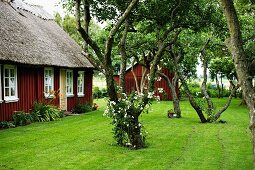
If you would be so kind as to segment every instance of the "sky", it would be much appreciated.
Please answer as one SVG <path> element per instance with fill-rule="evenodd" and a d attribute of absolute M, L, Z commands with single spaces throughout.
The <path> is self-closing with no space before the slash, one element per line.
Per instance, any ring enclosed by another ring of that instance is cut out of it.
<path fill-rule="evenodd" d="M 55 14 L 53 13 L 59 12 L 63 17 L 64 13 L 64 12 L 62 8 L 59 4 L 60 0 L 23 0 L 26 2 L 30 4 L 38 5 L 43 6 L 43 7 L 47 12 L 53 16 Z"/>

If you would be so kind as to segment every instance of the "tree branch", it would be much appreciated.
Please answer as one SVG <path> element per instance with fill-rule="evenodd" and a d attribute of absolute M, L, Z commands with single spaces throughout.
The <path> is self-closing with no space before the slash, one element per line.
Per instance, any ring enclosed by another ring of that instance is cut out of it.
<path fill-rule="evenodd" d="M 125 11 L 118 20 L 116 24 L 113 27 L 110 32 L 108 36 L 108 38 L 106 42 L 105 49 L 105 57 L 106 61 L 111 61 L 110 57 L 111 57 L 112 46 L 114 38 L 115 35 L 122 24 L 126 19 L 131 12 L 133 8 L 134 8 L 136 4 L 139 0 L 132 0 L 131 2 Z M 106 64 L 107 66 L 107 63 Z"/>
<path fill-rule="evenodd" d="M 125 48 L 127 35 L 128 34 L 129 24 L 128 20 L 126 18 L 125 23 L 125 28 L 120 42 L 118 46 L 120 51 L 121 57 L 120 75 L 120 87 L 122 87 L 122 93 L 126 93 L 125 82 L 126 65 L 127 61 L 126 46 Z"/>
<path fill-rule="evenodd" d="M 75 12 L 76 16 L 75 14 L 76 22 L 76 27 L 79 32 L 84 40 L 88 43 L 93 50 L 97 56 L 100 62 L 100 65 L 102 65 L 102 62 L 100 61 L 103 61 L 103 56 L 100 49 L 96 43 L 96 42 L 93 41 L 90 37 L 85 30 L 85 29 L 82 28 L 81 23 L 81 19 L 80 21 L 81 16 L 80 11 L 81 4 L 81 0 L 75 0 Z M 91 58 L 90 58 L 92 62 L 95 59 Z M 94 63 L 94 65 L 98 64 L 99 63 Z M 93 56 L 88 56 L 91 57 Z"/>

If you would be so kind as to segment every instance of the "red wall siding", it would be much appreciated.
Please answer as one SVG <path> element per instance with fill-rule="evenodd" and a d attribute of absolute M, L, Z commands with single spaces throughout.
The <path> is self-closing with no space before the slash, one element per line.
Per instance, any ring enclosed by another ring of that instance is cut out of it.
<path fill-rule="evenodd" d="M 94 71 L 90 70 L 85 71 L 84 80 L 84 92 L 85 96 L 83 97 L 78 97 L 77 94 L 77 83 L 78 71 L 82 71 L 80 70 L 74 70 L 74 81 L 73 79 L 74 84 L 73 88 L 74 92 L 74 97 L 68 97 L 67 100 L 67 110 L 70 111 L 78 104 L 92 103 L 92 86 L 93 72 Z"/>
<path fill-rule="evenodd" d="M 11 120 L 12 115 L 14 111 L 20 111 L 31 112 L 34 102 L 38 101 L 43 102 L 47 102 L 54 105 L 59 106 L 59 98 L 51 99 L 45 99 L 44 94 L 44 67 L 39 67 L 17 66 L 17 71 L 18 95 L 19 100 L 18 102 L 6 103 L 0 103 L 0 121 L 4 121 Z M 76 105 L 78 101 L 82 103 L 87 103 L 92 101 L 92 83 L 93 71 L 85 71 L 85 96 L 77 98 L 77 73 L 78 73 L 77 69 L 74 73 L 74 87 L 75 97 L 68 99 L 68 107 L 69 111 Z M 54 91 L 58 91 L 60 87 L 60 81 L 59 83 L 60 77 L 60 68 L 54 68 Z M 2 90 L 3 93 L 3 76 L 1 76 Z M 4 95 L 2 92 L 2 99 L 4 99 Z"/>
<path fill-rule="evenodd" d="M 156 81 L 155 84 L 155 95 L 159 95 L 162 101 L 163 100 L 172 100 L 171 90 L 169 88 L 166 81 L 163 79 L 159 80 L 161 81 Z M 126 90 L 129 95 L 131 92 L 136 90 L 136 86 L 133 74 L 131 70 L 132 69 L 128 69 L 126 73 L 125 78 Z M 137 64 L 133 67 L 133 71 L 137 78 L 138 84 L 139 86 L 142 78 L 143 69 L 146 69 L 141 65 Z M 173 78 L 174 74 L 172 73 L 167 69 L 162 69 L 162 72 L 167 75 L 170 79 L 170 80 Z M 162 94 L 158 93 L 158 88 L 163 88 L 165 92 L 166 93 Z M 117 83 L 119 84 L 119 78 L 120 77 L 116 76 L 114 78 Z M 178 93 L 178 83 L 177 85 L 177 95 Z M 148 71 L 147 70 L 146 75 L 150 72 Z M 145 82 L 146 84 L 148 83 L 146 82 Z"/>
<path fill-rule="evenodd" d="M 0 104 L 0 110 L 1 112 L 0 117 L 0 121 L 6 120 L 10 120 L 11 116 L 14 111 L 22 111 L 29 112 L 32 110 L 33 102 L 36 101 L 37 97 L 36 86 L 37 88 L 36 76 L 37 78 L 37 69 L 35 68 L 17 67 L 17 75 L 18 91 L 18 95 L 19 101 L 17 102 L 6 103 L 4 102 Z M 2 93 L 3 91 L 3 82 L 2 84 Z M 3 93 L 2 95 L 2 99 L 4 99 Z M 2 83 L 3 81 L 3 76 L 2 78 Z"/>

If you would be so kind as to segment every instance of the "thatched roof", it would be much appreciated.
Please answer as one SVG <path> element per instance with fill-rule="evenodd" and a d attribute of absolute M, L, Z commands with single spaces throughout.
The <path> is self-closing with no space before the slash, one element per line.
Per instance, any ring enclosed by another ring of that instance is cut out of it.
<path fill-rule="evenodd" d="M 47 13 L 39 6 L 34 6 L 26 4 L 20 0 L 15 0 L 12 2 L 5 2 L 0 0 L 0 61 L 14 62 L 24 64 L 67 67 L 74 68 L 93 68 L 92 64 L 89 61 L 79 45 L 53 21 L 51 16 Z"/>

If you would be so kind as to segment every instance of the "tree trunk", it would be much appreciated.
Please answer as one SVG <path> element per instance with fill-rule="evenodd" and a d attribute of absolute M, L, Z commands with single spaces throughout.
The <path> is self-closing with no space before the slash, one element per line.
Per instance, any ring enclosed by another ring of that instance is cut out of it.
<path fill-rule="evenodd" d="M 212 119 L 213 112 L 214 108 L 213 103 L 207 91 L 207 76 L 208 60 L 209 60 L 207 56 L 206 57 L 206 53 L 205 49 L 208 44 L 209 44 L 210 40 L 210 38 L 209 38 L 201 50 L 200 49 L 202 63 L 203 69 L 203 80 L 201 89 L 202 93 L 204 96 L 207 102 L 207 107 L 208 105 L 207 112 L 209 120 L 206 121 L 212 121 L 209 119 Z"/>
<path fill-rule="evenodd" d="M 202 123 L 206 123 L 207 122 L 206 118 L 205 118 L 201 108 L 199 107 L 190 91 L 186 82 L 182 76 L 183 75 L 180 75 L 180 79 L 184 88 L 185 93 L 186 93 L 189 99 L 189 101 L 192 107 L 194 108 L 198 115 Z"/>
<path fill-rule="evenodd" d="M 128 133 L 129 139 L 131 144 L 134 149 L 138 149 L 146 147 L 145 146 L 145 142 L 143 138 L 143 135 L 141 133 L 141 127 L 139 123 L 139 115 L 141 114 L 133 114 L 133 118 L 134 117 L 130 123 L 131 123 L 130 129 Z"/>
<path fill-rule="evenodd" d="M 218 98 L 221 98 L 221 92 L 218 78 L 218 77 L 217 73 L 215 78 L 216 80 L 216 84 L 218 92 Z"/>
<path fill-rule="evenodd" d="M 121 93 L 126 93 L 125 80 L 126 69 L 127 57 L 125 45 L 126 45 L 126 40 L 128 32 L 129 24 L 127 18 L 125 21 L 125 27 L 121 40 L 119 44 L 119 48 L 121 56 L 121 60 L 120 73 L 120 81 Z"/>
<path fill-rule="evenodd" d="M 116 102 L 118 101 L 117 90 L 116 92 L 115 82 L 113 78 L 113 70 L 110 66 L 109 64 L 108 66 L 109 68 L 105 70 L 105 74 L 106 80 L 107 90 L 109 97 L 110 101 L 114 101 Z"/>
<path fill-rule="evenodd" d="M 178 77 L 176 73 L 172 81 L 171 82 L 168 76 L 167 76 L 163 73 L 158 72 L 161 77 L 167 81 L 167 84 L 171 91 L 173 103 L 174 109 L 174 113 L 177 114 L 177 118 L 180 118 L 181 116 L 180 102 L 176 92 L 176 86 L 178 78 L 176 77 Z"/>
<path fill-rule="evenodd" d="M 84 6 L 84 29 L 87 34 L 89 34 L 89 25 L 91 20 L 90 11 L 90 5 L 89 0 L 83 0 Z M 84 42 L 85 43 L 84 45 L 84 49 L 87 53 L 88 51 L 88 44 L 85 40 Z"/>
<path fill-rule="evenodd" d="M 249 109 L 250 119 L 250 127 L 252 134 L 253 143 L 254 167 L 255 167 L 255 129 L 254 102 L 254 96 L 255 98 L 254 89 L 252 83 L 252 77 L 249 72 L 249 60 L 248 62 L 243 48 L 243 44 L 242 37 L 240 29 L 238 17 L 232 0 L 220 0 L 222 5 L 224 14 L 226 18 L 227 23 L 230 34 L 230 38 L 226 43 L 228 48 L 231 53 L 234 60 L 235 66 L 237 73 L 239 82 L 243 91 L 245 100 Z"/>
<path fill-rule="evenodd" d="M 230 83 L 232 87 L 231 92 L 231 93 L 229 97 L 227 102 L 223 108 L 216 113 L 214 117 L 214 121 L 216 121 L 218 118 L 219 120 L 219 118 L 224 111 L 228 108 L 232 100 L 232 99 L 236 92 L 239 87 L 239 85 L 235 86 L 231 81 Z"/>

